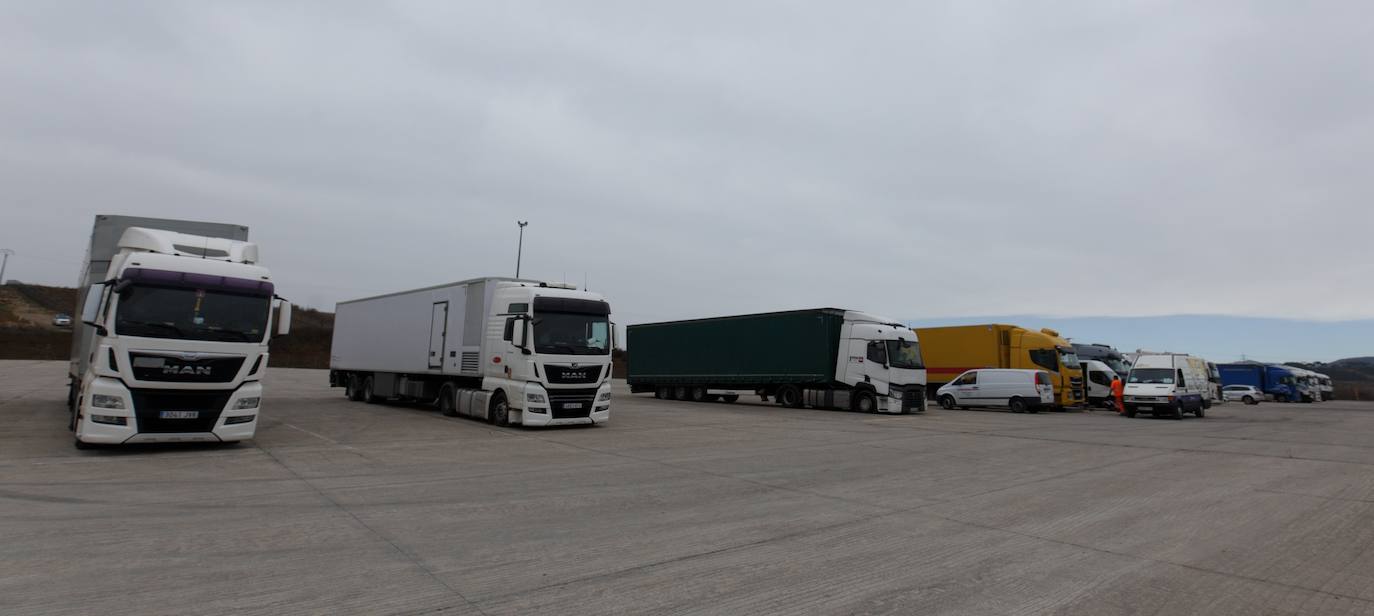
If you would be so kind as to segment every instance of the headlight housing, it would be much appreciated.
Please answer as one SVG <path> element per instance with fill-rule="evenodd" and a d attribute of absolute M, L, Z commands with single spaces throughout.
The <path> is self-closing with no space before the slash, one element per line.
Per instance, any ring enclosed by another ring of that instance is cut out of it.
<path fill-rule="evenodd" d="M 527 402 L 535 403 L 539 403 L 541 404 L 546 403 L 546 398 L 544 394 L 540 393 L 535 393 L 531 392 L 526 394 L 526 398 Z"/>
<path fill-rule="evenodd" d="M 93 394 L 91 400 L 92 406 L 97 408 L 116 409 L 124 409 L 126 408 L 122 397 L 103 394 Z"/>
<path fill-rule="evenodd" d="M 600 393 L 597 398 L 597 402 L 609 402 L 612 397 L 612 393 L 609 389 L 607 391 Z"/>
<path fill-rule="evenodd" d="M 245 397 L 239 399 L 234 405 L 233 410 L 241 410 L 257 408 L 260 404 L 260 397 Z"/>

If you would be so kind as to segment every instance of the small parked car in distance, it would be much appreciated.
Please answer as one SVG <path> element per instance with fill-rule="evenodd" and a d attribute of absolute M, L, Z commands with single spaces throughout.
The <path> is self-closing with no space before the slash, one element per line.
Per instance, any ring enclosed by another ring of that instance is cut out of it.
<path fill-rule="evenodd" d="M 54 316 L 52 320 L 52 325 L 60 327 L 70 327 L 72 324 L 72 319 L 70 315 L 63 313 L 59 313 Z"/>
<path fill-rule="evenodd" d="M 1248 405 L 1254 405 L 1258 404 L 1265 399 L 1263 392 L 1259 391 L 1256 387 L 1248 385 L 1229 385 L 1222 388 L 1222 393 L 1223 399 L 1229 401 L 1238 400 Z"/>
<path fill-rule="evenodd" d="M 967 371 L 937 390 L 937 399 L 944 409 L 979 407 L 1007 408 L 1016 413 L 1028 412 L 1037 413 L 1041 408 L 1054 406 L 1054 387 L 1048 372 L 1028 369 L 976 369 Z"/>

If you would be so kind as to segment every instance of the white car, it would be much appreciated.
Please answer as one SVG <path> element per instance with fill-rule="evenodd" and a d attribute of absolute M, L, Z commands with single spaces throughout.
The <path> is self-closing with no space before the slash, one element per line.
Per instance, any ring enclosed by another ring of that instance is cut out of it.
<path fill-rule="evenodd" d="M 70 327 L 72 324 L 72 318 L 66 314 L 56 314 L 52 320 L 52 325 L 60 327 Z"/>
<path fill-rule="evenodd" d="M 1230 385 L 1223 387 L 1222 392 L 1223 399 L 1229 401 L 1238 400 L 1248 405 L 1254 405 L 1258 404 L 1265 399 L 1264 393 L 1253 386 L 1247 385 Z"/>
<path fill-rule="evenodd" d="M 1052 407 L 1054 403 L 1054 391 L 1049 373 L 1044 371 L 1019 369 L 975 369 L 966 372 L 937 390 L 937 399 L 944 409 L 979 407 L 992 407 L 1007 408 L 1016 413 L 1028 412 L 1036 413 L 1042 408 Z"/>

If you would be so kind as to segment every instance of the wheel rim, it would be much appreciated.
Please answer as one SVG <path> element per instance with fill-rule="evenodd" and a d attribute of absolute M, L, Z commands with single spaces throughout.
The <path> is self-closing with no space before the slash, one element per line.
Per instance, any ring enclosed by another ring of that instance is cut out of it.
<path fill-rule="evenodd" d="M 868 395 L 862 395 L 859 400 L 859 409 L 863 412 L 872 412 L 875 407 L 874 401 L 872 397 Z"/>
<path fill-rule="evenodd" d="M 795 389 L 788 388 L 782 392 L 782 401 L 785 406 L 796 406 L 798 394 Z"/>
<path fill-rule="evenodd" d="M 505 425 L 507 422 L 508 410 L 508 406 L 505 399 L 499 399 L 494 407 L 492 421 L 497 425 Z"/>

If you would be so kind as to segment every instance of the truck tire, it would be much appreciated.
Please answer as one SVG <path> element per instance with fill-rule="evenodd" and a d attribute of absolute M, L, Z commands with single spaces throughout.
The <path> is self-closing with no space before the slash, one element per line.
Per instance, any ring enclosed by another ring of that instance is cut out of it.
<path fill-rule="evenodd" d="M 722 401 L 726 403 L 734 403 L 738 401 L 740 396 L 737 394 L 726 394 L 722 396 Z"/>
<path fill-rule="evenodd" d="M 1013 397 L 1009 402 L 1009 407 L 1011 412 L 1019 414 L 1027 412 L 1027 405 L 1024 400 L 1018 397 Z"/>
<path fill-rule="evenodd" d="M 345 388 L 346 398 L 351 401 L 361 401 L 363 397 L 358 377 L 355 375 L 349 375 L 346 380 L 346 384 Z"/>
<path fill-rule="evenodd" d="M 864 413 L 875 413 L 877 410 L 876 398 L 873 393 L 865 390 L 862 390 L 855 393 L 853 397 L 852 410 Z"/>
<path fill-rule="evenodd" d="M 689 388 L 685 386 L 679 386 L 673 389 L 673 399 L 684 401 L 690 400 L 689 395 L 690 395 Z"/>
<path fill-rule="evenodd" d="M 707 402 L 707 391 L 705 387 L 696 386 L 698 387 L 691 387 L 688 393 L 690 400 L 694 402 Z"/>
<path fill-rule="evenodd" d="M 489 420 L 491 424 L 498 426 L 504 427 L 509 425 L 509 407 L 505 396 L 503 392 L 497 392 L 492 398 L 489 411 Z"/>
<path fill-rule="evenodd" d="M 1181 402 L 1175 404 L 1171 417 L 1176 420 L 1182 420 L 1184 414 Z"/>
<path fill-rule="evenodd" d="M 660 386 L 655 388 L 654 394 L 655 398 L 660 399 L 670 399 L 670 391 L 668 387 Z"/>
<path fill-rule="evenodd" d="M 1194 413 L 1197 418 L 1204 418 L 1206 413 L 1206 406 L 1204 405 L 1196 410 Z"/>
<path fill-rule="evenodd" d="M 442 415 L 450 417 L 454 417 L 458 416 L 455 401 L 455 388 L 450 384 L 444 384 L 439 392 L 438 407 Z"/>
<path fill-rule="evenodd" d="M 376 404 L 379 400 L 374 394 L 373 385 L 374 387 L 374 378 L 370 375 L 364 378 L 361 395 L 363 402 L 370 404 Z"/>
<path fill-rule="evenodd" d="M 956 407 L 956 402 L 954 398 L 950 395 L 947 394 L 940 397 L 939 401 L 942 408 L 946 410 L 952 410 Z"/>
<path fill-rule="evenodd" d="M 794 385 L 784 385 L 779 387 L 775 395 L 775 399 L 777 403 L 785 407 L 792 408 L 802 408 L 802 398 L 800 388 Z"/>

